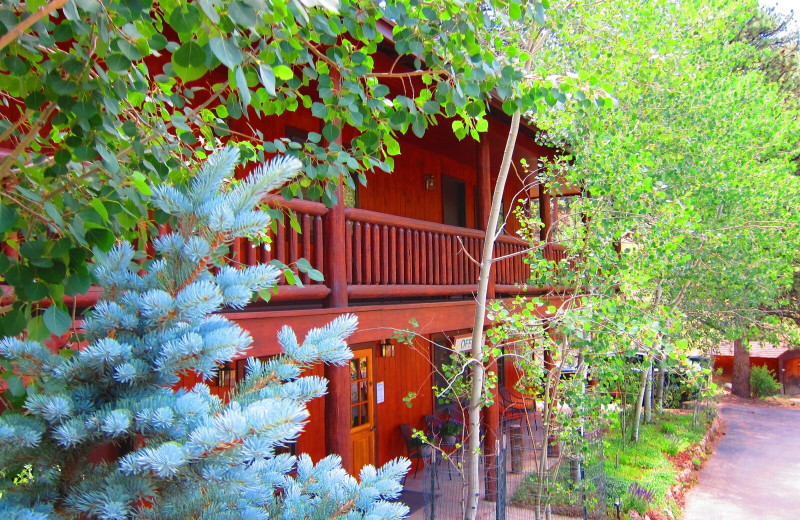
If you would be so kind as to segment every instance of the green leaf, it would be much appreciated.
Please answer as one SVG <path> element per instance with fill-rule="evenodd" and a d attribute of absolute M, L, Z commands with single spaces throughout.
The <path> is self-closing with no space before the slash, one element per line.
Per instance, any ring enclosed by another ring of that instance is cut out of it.
<path fill-rule="evenodd" d="M 20 376 L 16 374 L 9 376 L 7 380 L 8 388 L 11 394 L 16 397 L 25 395 L 26 391 L 25 386 Z"/>
<path fill-rule="evenodd" d="M 267 92 L 270 96 L 275 97 L 276 93 L 275 88 L 275 75 L 272 68 L 261 63 L 258 68 L 259 72 L 259 76 L 262 84 L 265 88 Z"/>
<path fill-rule="evenodd" d="M 104 221 L 108 222 L 108 213 L 102 201 L 98 198 L 92 198 L 90 205 L 94 208 Z"/>
<path fill-rule="evenodd" d="M 228 15 L 235 23 L 252 29 L 259 20 L 258 16 L 254 10 L 243 2 L 231 2 L 228 6 Z"/>
<path fill-rule="evenodd" d="M 72 318 L 68 313 L 55 305 L 52 305 L 46 309 L 42 316 L 46 327 L 54 335 L 60 336 L 67 332 L 72 325 Z"/>
<path fill-rule="evenodd" d="M 331 123 L 327 123 L 323 128 L 322 134 L 324 138 L 330 142 L 334 142 L 338 138 L 340 134 L 340 130 L 337 125 Z"/>
<path fill-rule="evenodd" d="M 235 77 L 238 91 L 239 91 L 243 107 L 247 107 L 250 103 L 251 99 L 251 95 L 246 79 L 243 69 L 241 67 L 237 67 L 235 73 Z"/>
<path fill-rule="evenodd" d="M 299 258 L 296 263 L 300 271 L 305 273 L 312 269 L 312 267 L 310 263 L 307 259 L 303 258 Z"/>
<path fill-rule="evenodd" d="M 132 62 L 125 56 L 121 53 L 110 53 L 106 58 L 106 64 L 110 71 L 119 73 L 123 73 L 129 70 L 132 66 Z"/>
<path fill-rule="evenodd" d="M 16 223 L 17 219 L 17 213 L 15 208 L 0 203 L 0 233 L 3 233 L 13 228 Z"/>
<path fill-rule="evenodd" d="M 22 306 L 20 306 L 0 315 L 0 337 L 15 336 L 21 333 L 25 329 L 26 323 L 26 315 Z"/>
<path fill-rule="evenodd" d="M 86 232 L 85 238 L 89 244 L 97 246 L 102 252 L 108 252 L 113 247 L 115 240 L 115 235 L 110 230 L 103 228 L 99 228 L 97 229 L 91 229 Z"/>
<path fill-rule="evenodd" d="M 545 14 L 544 5 L 540 2 L 536 2 L 535 7 L 535 16 L 536 20 L 539 25 L 545 25 Z"/>
<path fill-rule="evenodd" d="M 195 41 L 191 41 L 182 45 L 172 56 L 171 61 L 174 70 L 183 81 L 187 82 L 196 80 L 203 76 L 207 71 L 205 64 L 206 56 L 206 50 Z"/>
<path fill-rule="evenodd" d="M 125 57 L 132 61 L 137 61 L 142 59 L 142 54 L 138 50 L 135 45 L 127 40 L 121 38 L 117 40 L 117 42 L 120 50 Z"/>
<path fill-rule="evenodd" d="M 49 283 L 54 284 L 62 283 L 66 273 L 66 267 L 63 262 L 54 259 L 46 269 L 38 269 L 37 272 L 38 277 L 42 280 Z"/>
<path fill-rule="evenodd" d="M 35 341 L 43 341 L 49 339 L 51 333 L 46 326 L 42 316 L 37 316 L 30 319 L 27 323 L 25 330 L 26 330 L 28 339 Z"/>
<path fill-rule="evenodd" d="M 275 76 L 280 79 L 286 81 L 291 80 L 294 76 L 291 68 L 285 65 L 278 65 L 274 67 L 273 66 L 272 70 Z"/>
<path fill-rule="evenodd" d="M 436 114 L 439 112 L 440 106 L 436 101 L 431 100 L 427 100 L 423 105 L 422 109 L 424 113 L 431 114 Z"/>
<path fill-rule="evenodd" d="M 197 0 L 203 11 L 212 23 L 216 25 L 220 23 L 220 18 L 211 1 L 209 0 Z"/>
<path fill-rule="evenodd" d="M 168 19 L 169 25 L 178 33 L 193 33 L 197 27 L 199 27 L 201 20 L 201 15 L 194 3 L 188 3 L 184 6 L 179 6 L 173 10 Z"/>
<path fill-rule="evenodd" d="M 47 286 L 40 282 L 35 281 L 24 286 L 24 293 L 28 299 L 34 302 L 41 300 L 46 297 L 48 293 Z"/>
<path fill-rule="evenodd" d="M 211 50 L 221 63 L 231 69 L 236 67 L 241 64 L 243 57 L 242 53 L 236 44 L 232 40 L 221 37 L 214 37 L 209 42 L 209 46 Z"/>
<path fill-rule="evenodd" d="M 140 172 L 134 172 L 131 176 L 131 182 L 143 195 L 150 196 L 152 192 L 150 186 L 147 182 L 147 178 Z"/>
<path fill-rule="evenodd" d="M 91 277 L 87 274 L 75 273 L 66 278 L 64 285 L 65 294 L 73 297 L 87 292 L 91 286 Z"/>

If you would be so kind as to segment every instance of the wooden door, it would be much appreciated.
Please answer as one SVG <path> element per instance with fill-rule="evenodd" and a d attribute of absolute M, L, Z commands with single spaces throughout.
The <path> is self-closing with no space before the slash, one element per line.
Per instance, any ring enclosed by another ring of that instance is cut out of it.
<path fill-rule="evenodd" d="M 785 367 L 784 377 L 786 393 L 790 395 L 800 394 L 800 359 L 796 359 L 787 360 Z"/>
<path fill-rule="evenodd" d="M 351 421 L 351 434 L 353 465 L 353 472 L 356 477 L 363 466 L 369 464 L 375 464 L 375 434 L 374 405 L 372 349 L 355 351 L 350 363 L 351 393 L 350 413 Z"/>
<path fill-rule="evenodd" d="M 465 182 L 442 175 L 442 182 L 443 224 L 462 227 L 466 227 L 466 187 Z"/>

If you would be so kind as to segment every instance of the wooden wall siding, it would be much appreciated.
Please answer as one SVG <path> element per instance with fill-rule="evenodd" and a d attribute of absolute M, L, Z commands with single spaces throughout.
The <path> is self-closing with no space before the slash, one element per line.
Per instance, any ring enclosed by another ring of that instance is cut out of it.
<path fill-rule="evenodd" d="M 404 136 L 398 139 L 402 154 L 395 159 L 395 171 L 391 174 L 379 174 L 369 175 L 367 186 L 359 186 L 359 208 L 399 216 L 439 223 L 443 223 L 443 210 L 441 186 L 441 178 L 443 174 L 465 182 L 467 227 L 475 227 L 475 217 L 474 212 L 475 202 L 474 195 L 477 176 L 475 165 L 477 150 L 477 143 L 473 143 L 465 149 L 463 144 L 450 149 L 444 145 L 437 150 L 430 149 L 430 143 L 441 141 L 432 139 L 427 143 L 426 138 L 420 139 Z M 432 192 L 425 189 L 425 175 L 433 175 L 436 187 Z M 468 163 L 460 161 L 465 157 L 469 159 Z"/>
<path fill-rule="evenodd" d="M 325 427 L 324 412 L 324 397 L 308 402 L 309 419 L 303 431 L 297 440 L 296 451 L 309 454 L 315 462 L 325 456 L 324 425 Z M 209 386 L 210 393 L 226 400 L 231 388 L 227 387 L 220 387 L 216 385 L 216 378 L 204 381 L 193 372 L 183 375 L 177 387 L 190 388 L 202 382 Z M 324 377 L 324 370 L 323 365 L 317 365 L 303 372 L 304 377 L 311 376 Z M 237 370 L 236 380 L 244 378 L 243 370 Z M 240 359 L 238 368 L 242 368 L 244 361 Z"/>
<path fill-rule="evenodd" d="M 312 400 L 308 405 L 310 417 L 304 430 L 298 439 L 296 447 L 297 453 L 307 453 L 316 462 L 325 456 L 325 401 L 326 397 Z M 324 366 L 320 364 L 305 372 L 303 376 L 313 376 L 324 377 Z"/>
<path fill-rule="evenodd" d="M 424 429 L 424 415 L 433 413 L 432 379 L 431 374 L 432 370 L 429 337 L 422 338 L 416 337 L 412 345 L 395 344 L 395 356 L 387 358 L 378 355 L 374 358 L 375 382 L 384 382 L 385 394 L 385 402 L 376 405 L 377 436 L 377 464 L 383 464 L 394 458 L 406 455 L 405 445 L 398 427 L 402 424 L 410 424 L 413 428 Z M 403 400 L 411 391 L 417 394 L 410 409 Z"/>

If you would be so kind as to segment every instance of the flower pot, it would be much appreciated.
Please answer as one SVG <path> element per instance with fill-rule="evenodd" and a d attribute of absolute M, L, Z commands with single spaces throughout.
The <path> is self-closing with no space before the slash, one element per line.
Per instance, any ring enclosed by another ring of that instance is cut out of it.
<path fill-rule="evenodd" d="M 428 444 L 424 444 L 419 448 L 421 456 L 425 459 L 429 459 L 431 457 L 432 453 L 432 446 Z"/>
<path fill-rule="evenodd" d="M 447 445 L 455 445 L 457 441 L 457 437 L 454 435 L 443 435 L 442 438 L 442 444 Z"/>

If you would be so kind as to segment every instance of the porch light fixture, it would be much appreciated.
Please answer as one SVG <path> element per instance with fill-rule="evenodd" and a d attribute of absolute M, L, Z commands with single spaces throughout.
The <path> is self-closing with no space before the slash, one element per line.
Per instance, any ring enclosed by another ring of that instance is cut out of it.
<path fill-rule="evenodd" d="M 380 341 L 381 353 L 381 357 L 394 357 L 395 351 L 393 343 L 389 339 L 385 339 Z"/>
<path fill-rule="evenodd" d="M 425 187 L 426 191 L 435 191 L 436 189 L 436 181 L 434 176 L 432 175 L 425 175 Z"/>
<path fill-rule="evenodd" d="M 235 370 L 230 362 L 226 362 L 219 367 L 217 373 L 217 387 L 228 387 L 232 386 L 235 378 Z"/>

